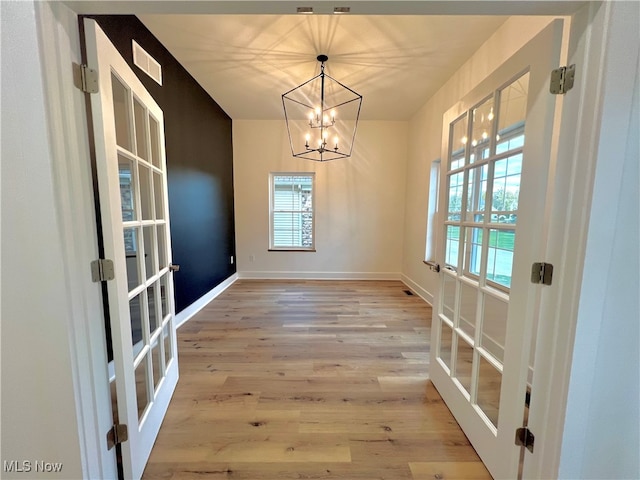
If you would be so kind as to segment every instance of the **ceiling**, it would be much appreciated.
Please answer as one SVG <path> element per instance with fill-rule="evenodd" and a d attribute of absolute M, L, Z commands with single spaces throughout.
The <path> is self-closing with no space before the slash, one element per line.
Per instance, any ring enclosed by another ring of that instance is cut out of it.
<path fill-rule="evenodd" d="M 361 119 L 374 120 L 408 120 L 451 76 L 508 17 L 504 16 L 421 15 L 161 15 L 139 13 L 138 17 L 202 86 L 233 119 L 283 119 L 281 94 L 319 73 L 318 54 L 327 54 L 326 73 L 364 96 Z"/>

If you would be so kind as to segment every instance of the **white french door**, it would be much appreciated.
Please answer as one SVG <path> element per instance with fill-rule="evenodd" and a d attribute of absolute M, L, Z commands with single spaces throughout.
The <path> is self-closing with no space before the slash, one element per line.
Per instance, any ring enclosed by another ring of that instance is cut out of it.
<path fill-rule="evenodd" d="M 121 444 L 123 470 L 125 478 L 137 479 L 141 477 L 178 379 L 178 369 L 169 229 L 163 114 L 161 110 L 94 20 L 84 19 L 88 66 L 99 72 L 99 93 L 91 94 L 91 104 L 105 257 L 114 261 L 115 279 L 107 282 L 109 315 L 112 337 L 118 423 L 128 425 L 128 440 Z"/>
<path fill-rule="evenodd" d="M 492 475 L 498 479 L 517 478 L 520 449 L 514 442 L 516 429 L 522 426 L 526 391 L 532 366 L 530 357 L 540 286 L 531 283 L 531 263 L 542 261 L 545 215 L 555 102 L 555 97 L 548 92 L 550 71 L 558 66 L 563 24 L 559 20 L 553 22 L 445 114 L 443 122 L 442 170 L 440 190 L 439 235 L 437 255 L 440 268 L 439 289 L 434 298 L 430 376 L 449 408 Z"/>

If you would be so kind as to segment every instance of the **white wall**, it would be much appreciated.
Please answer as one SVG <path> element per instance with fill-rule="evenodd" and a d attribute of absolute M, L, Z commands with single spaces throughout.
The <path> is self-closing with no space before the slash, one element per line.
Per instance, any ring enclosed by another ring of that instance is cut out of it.
<path fill-rule="evenodd" d="M 40 61 L 34 4 L 30 2 L 1 2 L 2 37 L 2 297 L 2 461 L 43 461 L 64 463 L 63 472 L 55 474 L 29 472 L 28 478 L 78 478 L 82 477 L 78 424 L 72 374 L 73 368 L 70 354 L 67 295 L 62 254 L 61 231 L 56 210 L 52 168 L 53 158 L 48 139 L 43 79 Z M 3 473 L 3 478 L 25 478 L 25 473 Z"/>
<path fill-rule="evenodd" d="M 425 259 L 430 172 L 432 161 L 441 157 L 442 128 L 443 114 L 461 98 L 531 39 L 551 21 L 551 17 L 510 17 L 418 112 L 409 122 L 409 138 L 406 191 L 405 201 L 406 207 L 404 230 L 403 263 L 402 269 L 403 279 L 431 303 L 438 276 L 423 263 Z"/>
<path fill-rule="evenodd" d="M 353 157 L 321 163 L 292 157 L 284 121 L 235 120 L 233 125 L 235 210 L 237 260 L 239 278 L 399 278 L 401 269 L 407 132 L 407 122 L 363 121 L 359 123 Z M 316 218 L 315 235 L 316 252 L 269 252 L 269 172 L 316 172 Z"/>
<path fill-rule="evenodd" d="M 100 285 L 91 282 L 89 263 L 98 256 L 84 95 L 73 86 L 72 62 L 80 63 L 77 16 L 60 2 L 1 2 L 2 40 L 2 281 L 2 347 L 1 461 L 31 462 L 31 472 L 2 472 L 2 478 L 113 478 L 117 475 L 114 450 L 107 451 L 105 434 L 112 422 L 110 408 Z M 63 464 L 59 474 L 36 472 L 35 461 L 58 462 Z"/>

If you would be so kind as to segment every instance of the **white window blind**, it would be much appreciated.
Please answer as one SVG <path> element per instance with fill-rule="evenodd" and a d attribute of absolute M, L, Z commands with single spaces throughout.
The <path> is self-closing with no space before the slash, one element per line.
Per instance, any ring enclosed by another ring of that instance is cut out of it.
<path fill-rule="evenodd" d="M 271 173 L 270 178 L 270 204 L 271 230 L 270 249 L 314 250 L 314 173 Z"/>

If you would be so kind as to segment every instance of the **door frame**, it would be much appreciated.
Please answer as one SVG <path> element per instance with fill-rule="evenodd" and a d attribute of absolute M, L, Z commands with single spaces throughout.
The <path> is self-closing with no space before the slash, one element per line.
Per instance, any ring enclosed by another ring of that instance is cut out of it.
<path fill-rule="evenodd" d="M 623 162 L 608 162 L 607 158 L 624 158 L 627 130 L 620 125 L 627 127 L 631 109 L 635 64 L 629 58 L 638 58 L 637 31 L 630 29 L 626 19 L 634 15 L 627 2 L 590 2 L 572 16 L 571 29 L 568 41 L 566 65 L 576 64 L 577 71 L 575 87 L 560 98 L 561 111 L 560 126 L 556 131 L 557 151 L 554 170 L 549 171 L 549 185 L 556 184 L 547 198 L 548 230 L 545 237 L 547 257 L 545 261 L 554 264 L 553 286 L 544 287 L 541 301 L 532 392 L 528 423 L 536 438 L 534 452 L 525 451 L 523 478 L 557 478 L 561 464 L 562 447 L 576 446 L 575 439 L 584 440 L 586 410 L 575 425 L 567 424 L 567 408 L 576 336 L 580 304 L 585 301 L 583 274 L 588 257 L 587 246 L 590 222 L 595 220 L 612 235 L 613 229 L 605 226 L 616 221 L 605 214 L 598 218 L 590 216 L 596 178 L 621 176 Z M 593 361 L 599 338 L 590 331 L 590 345 L 579 350 Z M 612 251 L 604 249 L 594 263 L 607 264 Z M 573 409 L 584 404 L 584 397 L 580 395 L 568 406 Z M 603 281 L 598 275 L 590 275 L 590 281 L 601 286 Z M 601 305 L 603 298 L 597 297 L 596 303 Z"/>
<path fill-rule="evenodd" d="M 88 167 L 89 149 L 84 94 L 74 87 L 71 62 L 81 63 L 77 15 L 81 13 L 98 13 L 90 3 L 35 2 L 36 26 L 39 37 L 40 60 L 47 101 L 39 113 L 45 116 L 50 127 L 52 151 L 50 168 L 55 179 L 56 208 L 61 222 L 70 228 L 65 234 L 66 247 L 62 254 L 68 286 L 74 286 L 74 295 L 69 301 L 73 311 L 68 322 L 78 423 L 70 428 L 77 428 L 81 441 L 80 464 L 87 477 L 112 478 L 110 465 L 115 463 L 113 453 L 100 448 L 106 441 L 103 414 L 111 408 L 106 390 L 108 375 L 99 365 L 107 363 L 102 320 L 100 289 L 89 278 L 87 259 L 97 255 L 97 242 L 90 173 Z M 554 366 L 547 380 L 544 395 L 540 384 L 536 400 L 532 399 L 531 419 L 532 427 L 536 417 L 546 418 L 547 430 L 536 432 L 537 438 L 547 436 L 545 443 L 540 441 L 535 456 L 538 472 L 556 472 L 542 477 L 556 477 L 559 466 L 575 334 L 586 249 L 588 216 L 597 164 L 605 161 L 598 148 L 603 142 L 598 134 L 601 126 L 616 122 L 616 113 L 607 110 L 618 103 L 605 94 L 617 88 L 603 80 L 617 68 L 616 78 L 623 78 L 634 66 L 621 60 L 615 53 L 621 41 L 609 43 L 609 27 L 618 28 L 622 20 L 619 15 L 613 18 L 610 12 L 614 6 L 608 3 L 590 2 L 573 15 L 568 61 L 579 65 L 577 84 L 565 97 L 560 130 L 574 132 L 560 137 L 558 144 L 559 153 L 569 161 L 557 173 L 572 181 L 574 201 L 562 210 L 562 222 L 552 221 L 552 231 L 563 232 L 562 236 L 551 240 L 548 247 L 567 254 L 559 258 L 556 267 L 564 273 L 556 279 L 560 283 L 558 308 L 541 329 L 549 332 L 536 349 L 550 352 L 548 359 Z M 111 13 L 146 13 L 132 1 L 116 6 L 110 5 Z M 513 14 L 527 15 L 528 2 L 512 2 Z M 186 14 L 192 6 L 190 1 L 177 8 Z M 375 2 L 393 9 L 392 1 Z M 415 11 L 407 10 L 407 14 L 422 14 L 418 5 Z M 636 38 L 627 34 L 622 43 Z M 549 10 L 550 15 L 568 13 Z M 559 329 L 559 316 L 565 328 Z M 160 13 L 161 4 L 152 13 Z M 554 201 L 556 205 L 562 200 L 557 196 Z M 562 225 L 572 226 L 566 232 Z M 79 260 L 78 252 L 86 252 Z M 575 126 L 581 118 L 577 132 Z M 616 61 L 605 62 L 610 57 Z"/>

